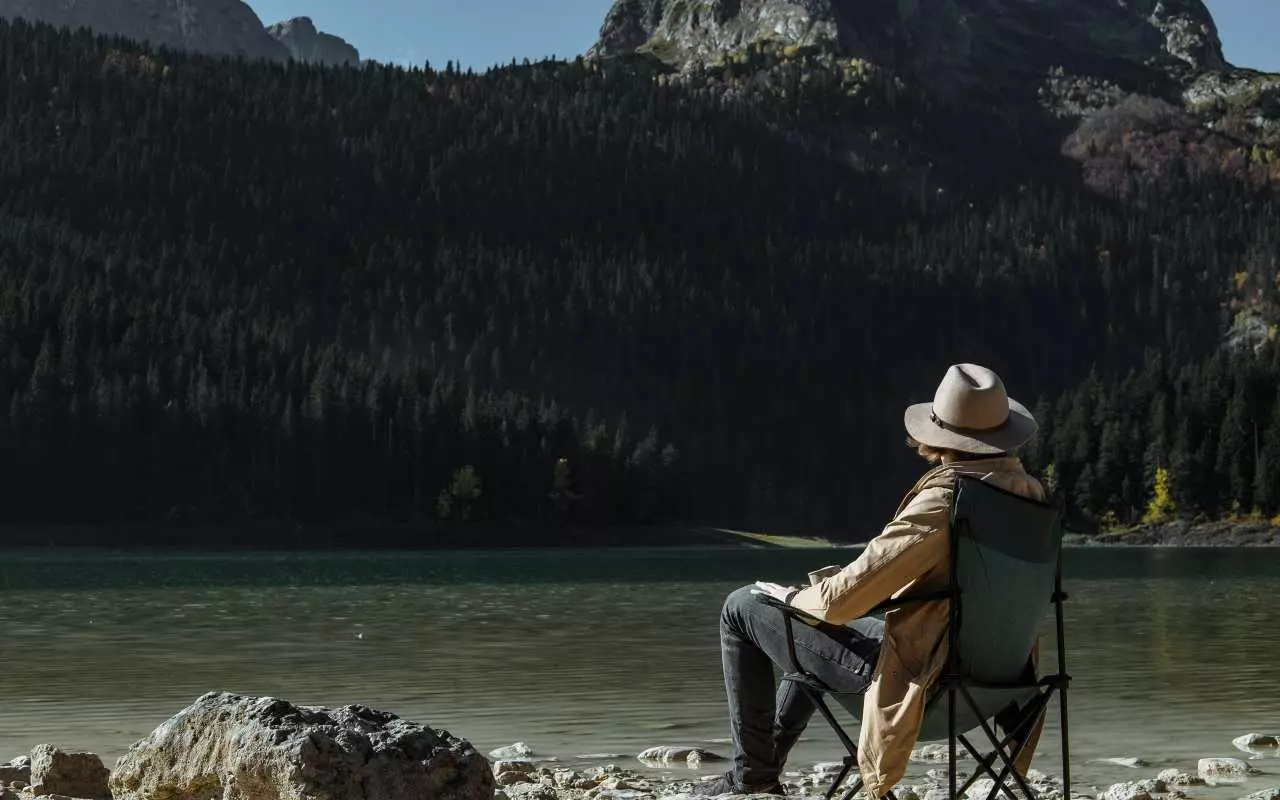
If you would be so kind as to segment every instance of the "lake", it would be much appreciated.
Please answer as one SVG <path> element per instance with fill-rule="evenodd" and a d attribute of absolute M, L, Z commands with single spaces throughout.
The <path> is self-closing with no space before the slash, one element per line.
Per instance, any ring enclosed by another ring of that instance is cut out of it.
<path fill-rule="evenodd" d="M 0 553 L 0 761 L 42 742 L 100 753 L 108 765 L 131 744 L 208 689 L 277 696 L 302 704 L 366 704 L 467 737 L 484 751 L 519 740 L 564 762 L 595 753 L 629 754 L 616 763 L 637 766 L 628 756 L 656 744 L 700 744 L 727 755 L 723 686 L 719 671 L 717 617 L 725 593 L 758 578 L 797 583 L 809 569 L 850 560 L 851 550 L 672 549 L 391 554 L 183 555 L 116 553 Z M 1240 755 L 1229 742 L 1242 732 L 1280 732 L 1274 602 L 1280 591 L 1280 560 L 1272 550 L 1079 549 L 1067 553 L 1068 635 L 1074 769 L 1085 785 L 1148 777 L 1167 765 L 1193 770 L 1199 757 Z M 816 717 L 792 764 L 809 764 L 841 755 L 825 726 Z M 1045 738 L 1037 767 L 1056 773 L 1056 731 Z M 1136 771 L 1092 761 L 1119 756 L 1139 756 L 1151 766 Z M 1239 797 L 1240 788 L 1199 791 L 1202 796 Z M 1278 784 L 1271 774 L 1249 782 L 1248 790 Z M 1268 773 L 1280 772 L 1280 760 L 1257 762 Z"/>

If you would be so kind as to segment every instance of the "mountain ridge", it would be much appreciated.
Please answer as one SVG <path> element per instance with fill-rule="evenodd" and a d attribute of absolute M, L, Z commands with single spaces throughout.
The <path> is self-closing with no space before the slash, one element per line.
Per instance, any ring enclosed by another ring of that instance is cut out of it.
<path fill-rule="evenodd" d="M 266 27 L 252 8 L 239 0 L 74 0 L 0 0 L 0 18 L 19 19 L 69 28 L 85 27 L 97 33 L 111 35 L 194 53 L 276 61 L 295 60 L 337 65 L 359 63 L 358 52 L 341 38 L 317 31 L 309 18 L 299 17 Z"/>

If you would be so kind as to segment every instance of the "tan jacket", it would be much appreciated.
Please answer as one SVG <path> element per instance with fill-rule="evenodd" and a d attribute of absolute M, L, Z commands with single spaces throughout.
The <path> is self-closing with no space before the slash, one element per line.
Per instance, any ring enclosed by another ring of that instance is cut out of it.
<path fill-rule="evenodd" d="M 944 463 L 925 474 L 904 499 L 895 517 L 853 562 L 844 567 L 827 567 L 810 575 L 811 586 L 791 597 L 790 604 L 829 623 L 844 624 L 866 615 L 875 606 L 890 598 L 945 588 L 949 578 L 949 524 L 956 474 L 969 475 L 1024 497 L 1043 500 L 1044 490 L 1015 457 Z M 865 696 L 858 748 L 859 767 L 870 797 L 880 799 L 902 779 L 920 731 L 929 690 L 944 668 L 947 656 L 946 630 L 949 612 L 947 601 L 934 601 L 901 608 L 886 614 L 885 638 L 873 681 Z M 1041 730 L 1037 727 L 1017 764 L 1025 774 Z"/>

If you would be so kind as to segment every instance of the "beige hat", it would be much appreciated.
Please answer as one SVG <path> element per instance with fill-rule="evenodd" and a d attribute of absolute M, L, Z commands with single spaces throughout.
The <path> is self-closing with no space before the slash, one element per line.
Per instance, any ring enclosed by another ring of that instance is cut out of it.
<path fill-rule="evenodd" d="M 1004 384 L 996 373 L 989 369 L 971 364 L 951 365 L 937 390 L 933 402 L 913 405 L 905 411 L 904 422 L 908 432 L 917 442 L 937 448 L 976 454 L 995 454 L 1009 452 L 1031 439 L 1039 429 L 1036 421 L 1024 406 L 1008 397 Z"/>

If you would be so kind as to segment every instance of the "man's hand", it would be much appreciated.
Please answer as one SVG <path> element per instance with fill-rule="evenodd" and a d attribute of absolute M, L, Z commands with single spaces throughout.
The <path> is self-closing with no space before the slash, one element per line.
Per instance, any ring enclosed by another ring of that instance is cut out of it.
<path fill-rule="evenodd" d="M 755 585 L 757 588 L 751 590 L 751 594 L 764 594 L 774 598 L 782 602 L 788 602 L 789 597 L 798 590 L 793 587 L 783 586 L 773 583 L 762 581 L 757 581 Z"/>

